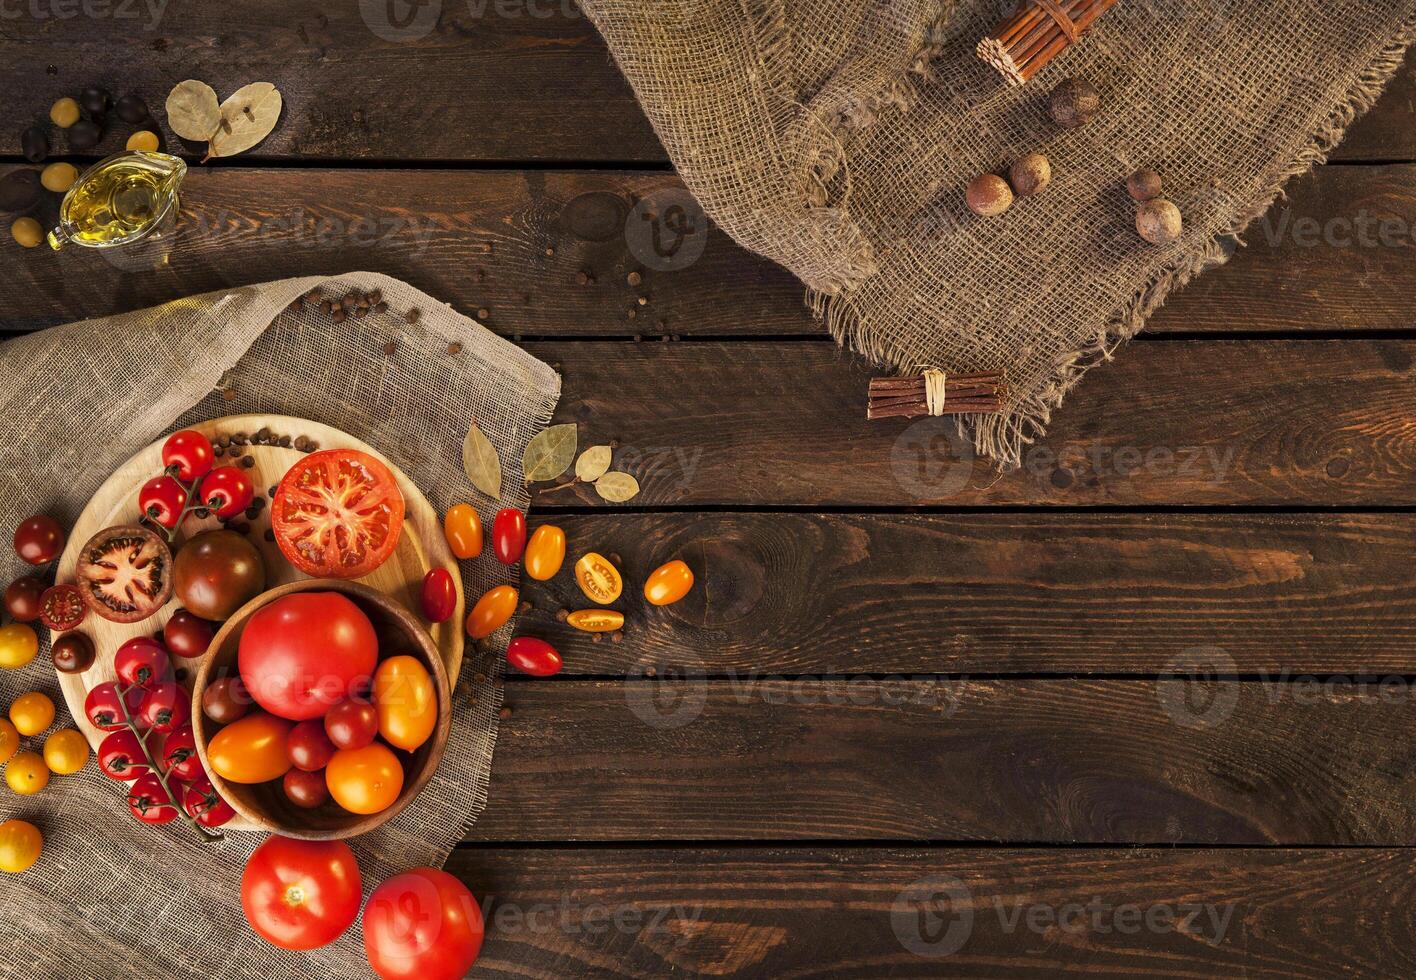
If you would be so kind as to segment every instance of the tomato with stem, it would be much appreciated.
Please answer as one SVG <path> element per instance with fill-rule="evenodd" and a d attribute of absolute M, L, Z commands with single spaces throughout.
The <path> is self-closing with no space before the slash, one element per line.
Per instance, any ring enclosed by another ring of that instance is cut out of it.
<path fill-rule="evenodd" d="M 118 781 L 133 781 L 147 774 L 150 770 L 144 750 L 137 737 L 130 729 L 122 728 L 107 735 L 100 744 L 97 755 L 98 768 L 107 776 Z"/>
<path fill-rule="evenodd" d="M 182 430 L 172 434 L 164 443 L 161 453 L 163 464 L 168 473 L 189 484 L 207 475 L 213 468 L 215 457 L 213 446 L 206 436 L 194 430 Z"/>
<path fill-rule="evenodd" d="M 155 773 L 150 772 L 136 779 L 126 796 L 132 815 L 142 823 L 157 825 L 169 823 L 178 816 L 178 809 L 162 782 Z"/>
<path fill-rule="evenodd" d="M 144 484 L 139 493 L 139 508 L 143 517 L 168 530 L 174 529 L 178 524 L 188 500 L 188 493 L 173 477 L 165 475 L 153 479 Z"/>
<path fill-rule="evenodd" d="M 137 637 L 124 642 L 115 654 L 114 669 L 120 681 L 127 687 L 150 688 L 172 678 L 173 674 L 168 653 L 161 643 L 150 637 Z"/>

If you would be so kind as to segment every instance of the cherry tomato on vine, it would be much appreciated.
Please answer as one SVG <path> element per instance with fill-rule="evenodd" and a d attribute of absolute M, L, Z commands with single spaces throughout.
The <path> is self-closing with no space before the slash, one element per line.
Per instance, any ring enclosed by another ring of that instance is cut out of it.
<path fill-rule="evenodd" d="M 475 639 L 485 638 L 500 629 L 511 617 L 517 609 L 519 596 L 517 590 L 511 586 L 504 585 L 494 587 L 486 592 L 478 601 L 468 616 L 465 624 L 467 633 Z"/>
<path fill-rule="evenodd" d="M 185 609 L 178 609 L 169 620 L 163 631 L 163 642 L 172 653 L 188 659 L 200 657 L 205 654 L 215 634 L 215 629 L 212 623 L 199 617 Z"/>
<path fill-rule="evenodd" d="M 522 636 L 513 639 L 508 646 L 506 655 L 510 665 L 521 672 L 535 676 L 548 676 L 556 674 L 562 669 L 563 663 L 560 655 L 551 644 L 538 638 Z"/>
<path fill-rule="evenodd" d="M 156 774 L 149 772 L 136 780 L 130 789 L 127 798 L 130 810 L 135 818 L 146 824 L 159 825 L 169 823 L 178 816 L 177 808 Z"/>
<path fill-rule="evenodd" d="M 212 828 L 222 826 L 235 817 L 235 811 L 216 791 L 209 779 L 203 774 L 188 786 L 182 795 L 184 810 L 203 827 Z"/>
<path fill-rule="evenodd" d="M 124 703 L 128 714 L 142 727 L 141 722 L 137 722 L 137 712 L 146 692 L 144 688 L 131 687 L 120 700 L 117 683 L 107 682 L 91 688 L 85 700 L 84 715 L 91 724 L 104 731 L 115 731 L 125 728 Z"/>
<path fill-rule="evenodd" d="M 286 749 L 291 763 L 296 769 L 309 772 L 323 769 L 336 751 L 336 747 L 326 733 L 324 721 L 320 718 L 298 722 L 287 736 Z"/>
<path fill-rule="evenodd" d="M 38 515 L 27 519 L 18 526 L 14 536 L 14 548 L 20 558 L 32 565 L 43 565 L 57 558 L 63 550 L 66 535 L 57 521 L 45 515 Z"/>
<path fill-rule="evenodd" d="M 370 702 L 352 698 L 333 706 L 325 716 L 324 725 L 330 741 L 339 749 L 358 749 L 369 745 L 378 734 L 379 722 L 378 710 Z"/>
<path fill-rule="evenodd" d="M 254 499 L 255 487 L 246 471 L 236 466 L 225 466 L 212 470 L 201 482 L 201 501 L 217 516 L 224 519 L 232 518 L 246 510 Z"/>
<path fill-rule="evenodd" d="M 188 483 L 205 476 L 212 470 L 215 457 L 212 444 L 204 435 L 193 430 L 181 430 L 169 436 L 162 449 L 162 459 L 164 468 L 183 481 Z"/>
<path fill-rule="evenodd" d="M 160 760 L 166 771 L 185 782 L 190 782 L 205 774 L 197 751 L 194 731 L 190 723 L 176 728 L 168 734 L 162 744 Z"/>
<path fill-rule="evenodd" d="M 123 781 L 133 781 L 150 771 L 142 745 L 132 731 L 125 728 L 109 733 L 100 744 L 97 755 L 98 767 L 103 773 L 113 779 Z"/>
<path fill-rule="evenodd" d="M 114 669 L 120 681 L 127 687 L 150 688 L 170 679 L 173 673 L 167 651 L 163 645 L 152 637 L 137 637 L 124 642 L 115 654 Z"/>
<path fill-rule="evenodd" d="M 682 561 L 676 559 L 661 566 L 651 573 L 645 583 L 643 591 L 647 601 L 654 605 L 663 606 L 679 601 L 691 590 L 694 582 L 694 576 L 690 568 Z"/>
<path fill-rule="evenodd" d="M 480 555 L 483 549 L 484 539 L 483 527 L 476 510 L 468 504 L 462 503 L 450 508 L 444 518 L 444 533 L 449 546 L 455 556 L 463 560 L 474 558 Z"/>
<path fill-rule="evenodd" d="M 420 603 L 424 616 L 432 623 L 440 623 L 450 619 L 456 609 L 457 595 L 455 582 L 451 573 L 446 568 L 434 568 L 428 572 L 423 581 Z"/>
<path fill-rule="evenodd" d="M 51 587 L 44 592 L 41 599 L 41 621 L 50 631 L 61 632 L 72 630 L 79 626 L 86 617 L 88 608 L 81 591 L 76 585 L 66 583 Z"/>
<path fill-rule="evenodd" d="M 188 499 L 187 491 L 172 477 L 164 475 L 153 479 L 144 484 L 139 493 L 139 507 L 144 517 L 169 530 L 175 528 Z"/>
<path fill-rule="evenodd" d="M 504 508 L 497 513 L 493 526 L 493 548 L 496 559 L 506 565 L 513 565 L 521 558 L 526 542 L 526 525 L 524 513 L 512 508 Z"/>
<path fill-rule="evenodd" d="M 566 551 L 566 535 L 560 527 L 553 525 L 542 525 L 533 532 L 526 547 L 524 558 L 524 565 L 527 575 L 539 581 L 547 581 L 554 577 L 562 567 Z"/>
<path fill-rule="evenodd" d="M 174 681 L 165 681 L 151 687 L 140 704 L 138 715 L 139 721 L 158 733 L 170 732 L 187 724 L 190 718 L 191 693 Z"/>

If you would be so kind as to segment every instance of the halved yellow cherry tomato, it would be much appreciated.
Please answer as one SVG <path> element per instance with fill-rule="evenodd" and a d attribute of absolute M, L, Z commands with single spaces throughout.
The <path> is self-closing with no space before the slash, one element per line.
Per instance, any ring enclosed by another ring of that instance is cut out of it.
<path fill-rule="evenodd" d="M 8 762 L 18 750 L 20 739 L 18 731 L 13 724 L 6 720 L 0 719 L 0 764 Z"/>
<path fill-rule="evenodd" d="M 444 523 L 444 533 L 450 549 L 458 559 L 468 559 L 478 557 L 483 550 L 484 536 L 482 525 L 478 514 L 472 506 L 464 503 L 455 505 L 446 512 Z"/>
<path fill-rule="evenodd" d="M 593 601 L 603 604 L 614 602 L 621 595 L 623 583 L 620 573 L 610 561 L 598 553 L 590 552 L 579 559 L 575 566 L 576 579 L 584 594 Z"/>
<path fill-rule="evenodd" d="M 40 755 L 31 751 L 24 751 L 16 754 L 5 767 L 5 778 L 9 787 L 16 795 L 27 796 L 40 792 L 49 782 L 50 772 Z"/>
<path fill-rule="evenodd" d="M 478 600 L 466 621 L 466 631 L 473 639 L 482 639 L 497 631 L 509 620 L 516 610 L 519 598 L 518 590 L 510 586 L 502 585 L 490 589 Z"/>
<path fill-rule="evenodd" d="M 566 550 L 566 535 L 560 527 L 552 525 L 542 525 L 535 530 L 526 547 L 523 557 L 523 562 L 526 573 L 532 578 L 541 581 L 548 581 L 557 574 L 562 566 Z"/>
<path fill-rule="evenodd" d="M 568 624 L 577 629 L 593 633 L 610 632 L 622 628 L 624 623 L 624 614 L 614 610 L 587 609 L 571 612 L 567 618 Z"/>
<path fill-rule="evenodd" d="M 438 714 L 436 690 L 429 672 L 416 658 L 406 655 L 397 655 L 386 659 L 380 663 L 374 675 L 372 686 L 372 699 L 377 709 L 380 735 L 393 746 L 410 752 L 414 751 L 430 737 L 436 725 Z"/>
<path fill-rule="evenodd" d="M 645 597 L 651 604 L 663 606 L 679 601 L 690 591 L 695 579 L 691 570 L 682 560 L 673 560 L 661 566 L 651 573 L 645 583 L 644 590 Z"/>
<path fill-rule="evenodd" d="M 30 868 L 38 859 L 42 850 L 43 838 L 39 830 L 32 824 L 22 820 L 10 819 L 0 824 L 0 871 L 8 873 L 21 873 Z"/>
<path fill-rule="evenodd" d="M 81 733 L 73 729 L 64 729 L 50 735 L 43 744 L 43 760 L 52 772 L 59 775 L 68 775 L 76 773 L 84 767 L 88 760 L 90 752 L 89 743 Z"/>
<path fill-rule="evenodd" d="M 38 735 L 54 723 L 55 709 L 52 699 L 40 692 L 30 692 L 16 699 L 11 706 L 9 712 L 10 720 L 21 735 L 28 736 Z"/>

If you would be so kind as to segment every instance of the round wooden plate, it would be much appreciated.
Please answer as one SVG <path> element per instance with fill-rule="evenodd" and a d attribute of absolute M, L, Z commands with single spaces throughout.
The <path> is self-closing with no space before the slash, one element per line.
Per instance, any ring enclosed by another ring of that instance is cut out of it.
<path fill-rule="evenodd" d="M 447 545 L 437 513 L 420 490 L 381 453 L 354 437 L 324 424 L 283 416 L 254 414 L 227 417 L 190 426 L 214 441 L 219 435 L 253 434 L 264 428 L 277 436 L 308 437 L 322 449 L 348 448 L 364 451 L 386 463 L 395 475 L 406 504 L 404 529 L 393 557 L 368 576 L 356 580 L 395 598 L 410 610 L 419 611 L 422 580 L 433 567 L 447 568 L 457 586 L 458 600 L 454 615 L 444 623 L 431 626 L 429 631 L 443 659 L 450 687 L 455 687 L 462 659 L 464 602 L 459 568 Z M 143 483 L 162 472 L 161 451 L 166 435 L 125 462 L 96 493 L 73 528 L 58 566 L 56 582 L 73 582 L 79 549 L 98 531 L 108 526 L 136 523 L 139 516 L 137 497 Z M 84 702 L 91 688 L 114 679 L 113 658 L 118 647 L 130 638 L 156 634 L 181 604 L 175 596 L 158 614 L 138 624 L 115 624 L 90 613 L 78 630 L 93 641 L 96 655 L 93 667 L 82 673 L 57 675 L 72 718 L 96 750 L 106 733 L 89 724 L 84 715 Z M 293 464 L 305 454 L 291 447 L 246 445 L 241 452 L 256 461 L 250 473 L 260 496 L 279 481 Z M 265 540 L 264 532 L 271 526 L 269 505 L 251 523 L 249 537 L 265 559 L 268 589 L 310 578 L 287 563 L 276 544 Z M 183 528 L 187 536 L 222 525 L 214 518 L 202 521 L 190 516 Z M 252 830 L 259 829 L 238 816 L 223 829 Z M 175 663 L 195 674 L 198 661 Z"/>

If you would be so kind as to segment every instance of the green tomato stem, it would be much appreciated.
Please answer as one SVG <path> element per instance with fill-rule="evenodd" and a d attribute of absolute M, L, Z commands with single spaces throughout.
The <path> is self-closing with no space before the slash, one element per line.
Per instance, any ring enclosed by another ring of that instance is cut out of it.
<path fill-rule="evenodd" d="M 148 746 L 145 735 L 138 728 L 127 708 L 126 696 L 133 687 L 115 683 L 118 693 L 118 700 L 125 724 L 134 735 L 141 747 L 152 772 L 157 775 L 159 781 L 176 811 L 203 839 L 207 843 L 224 841 L 224 836 L 210 831 L 202 826 L 189 814 L 173 792 L 166 776 Z"/>

